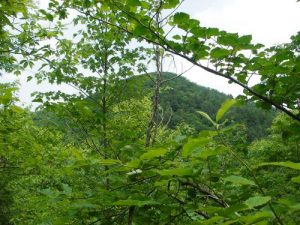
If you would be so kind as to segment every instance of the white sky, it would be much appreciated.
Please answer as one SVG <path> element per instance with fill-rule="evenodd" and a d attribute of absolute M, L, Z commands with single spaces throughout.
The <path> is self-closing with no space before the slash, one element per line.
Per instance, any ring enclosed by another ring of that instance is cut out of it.
<path fill-rule="evenodd" d="M 253 41 L 264 44 L 267 46 L 280 43 L 289 42 L 291 36 L 300 31 L 300 3 L 297 3 L 296 0 L 186 0 L 182 8 L 182 11 L 190 12 L 194 18 L 198 19 L 203 26 L 207 26 L 216 27 L 231 32 L 237 32 L 241 34 L 252 34 Z M 216 89 L 222 92 L 236 96 L 242 92 L 242 89 L 236 85 L 230 84 L 223 78 L 212 75 L 198 68 L 194 68 L 185 75 L 188 79 L 198 84 Z M 184 63 L 185 67 L 190 64 Z"/>
<path fill-rule="evenodd" d="M 291 35 L 296 34 L 300 29 L 300 3 L 297 3 L 296 0 L 186 0 L 179 11 L 184 11 L 188 13 L 193 17 L 200 20 L 200 23 L 204 26 L 209 26 L 216 27 L 231 32 L 237 32 L 241 34 L 252 34 L 254 41 L 267 45 L 271 45 L 279 43 L 288 42 Z M 240 88 L 231 84 L 228 84 L 227 80 L 221 78 L 207 73 L 195 67 L 184 76 L 198 84 L 216 89 L 222 92 L 236 96 L 242 92 Z M 34 71 L 26 71 L 19 79 L 21 86 L 19 94 L 21 101 L 29 105 L 31 100 L 30 95 L 32 91 L 43 91 L 51 89 L 47 83 L 39 87 L 34 82 L 26 83 L 25 75 L 34 73 Z M 190 64 L 180 59 L 177 59 L 177 68 L 188 68 Z M 0 82 L 4 80 L 12 80 L 11 77 L 4 76 L 0 78 Z M 46 0 L 41 0 L 43 7 L 45 4 Z"/>

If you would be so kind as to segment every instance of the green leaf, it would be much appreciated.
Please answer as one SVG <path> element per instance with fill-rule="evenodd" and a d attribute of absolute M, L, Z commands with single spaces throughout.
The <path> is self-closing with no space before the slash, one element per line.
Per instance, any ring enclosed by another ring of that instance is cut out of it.
<path fill-rule="evenodd" d="M 253 215 L 245 216 L 240 218 L 240 221 L 246 222 L 244 223 L 251 225 L 249 224 L 253 224 L 263 220 L 266 220 L 266 218 L 272 218 L 273 216 L 274 215 L 270 212 L 259 212 Z"/>
<path fill-rule="evenodd" d="M 207 212 L 208 213 L 216 213 L 224 209 L 221 207 L 211 206 L 207 206 L 205 207 L 199 207 L 198 210 Z"/>
<path fill-rule="evenodd" d="M 217 48 L 212 49 L 211 54 L 210 54 L 212 58 L 217 58 L 215 59 L 223 58 L 229 55 L 230 55 L 230 51 L 226 49 L 217 47 Z"/>
<path fill-rule="evenodd" d="M 121 164 L 121 161 L 120 160 L 110 159 L 103 159 L 99 160 L 96 160 L 95 163 L 97 164 L 104 165 L 108 165 L 106 166 L 112 165 Z"/>
<path fill-rule="evenodd" d="M 210 38 L 210 37 L 219 35 L 219 29 L 217 28 L 207 28 L 206 31 L 206 38 Z"/>
<path fill-rule="evenodd" d="M 230 205 L 229 207 L 225 208 L 224 208 L 218 212 L 219 215 L 227 217 L 230 215 L 233 215 L 237 213 L 235 212 L 245 211 L 243 210 L 248 210 L 248 207 L 244 204 L 236 204 L 234 205 Z"/>
<path fill-rule="evenodd" d="M 158 204 L 158 203 L 152 200 L 146 200 L 140 201 L 142 200 L 136 200 L 128 199 L 126 200 L 119 200 L 115 202 L 112 203 L 112 205 L 125 206 L 138 206 L 140 207 L 146 205 L 151 205 Z"/>
<path fill-rule="evenodd" d="M 216 122 L 219 122 L 227 111 L 236 103 L 236 100 L 232 99 L 229 99 L 223 103 L 218 111 L 216 115 Z"/>
<path fill-rule="evenodd" d="M 217 126 L 216 122 L 213 121 L 210 116 L 206 113 L 201 111 L 197 111 L 197 112 L 211 123 L 213 123 L 211 124 L 215 127 L 217 127 Z"/>
<path fill-rule="evenodd" d="M 283 204 L 289 208 L 290 208 L 291 211 L 299 211 L 300 209 L 300 203 L 289 199 L 279 199 L 278 202 L 282 204 Z"/>
<path fill-rule="evenodd" d="M 271 200 L 271 197 L 269 196 L 254 196 L 256 197 L 252 197 L 245 201 L 245 204 L 250 208 L 252 208 L 263 205 L 267 203 Z"/>
<path fill-rule="evenodd" d="M 135 7 L 136 6 L 140 6 L 141 4 L 140 0 L 128 0 L 127 5 L 128 6 Z"/>
<path fill-rule="evenodd" d="M 296 183 L 300 183 L 300 176 L 296 176 L 298 177 L 293 177 L 291 180 L 291 181 Z"/>
<path fill-rule="evenodd" d="M 176 8 L 176 6 L 179 2 L 179 0 L 165 0 L 163 5 L 164 9 L 173 9 L 175 6 Z"/>
<path fill-rule="evenodd" d="M 235 176 L 234 175 L 224 178 L 224 181 L 230 182 L 235 185 L 239 186 L 248 185 L 253 185 L 254 187 L 255 183 L 254 182 L 245 178 L 240 176 Z"/>
<path fill-rule="evenodd" d="M 284 162 L 268 162 L 259 164 L 258 167 L 264 166 L 268 165 L 277 166 L 285 167 L 297 170 L 300 170 L 300 163 L 296 163 L 288 161 Z"/>
<path fill-rule="evenodd" d="M 209 225 L 218 223 L 219 221 L 224 219 L 224 217 L 219 216 L 215 216 L 211 218 L 200 223 L 204 225 Z"/>
<path fill-rule="evenodd" d="M 43 189 L 39 191 L 41 193 L 49 197 L 52 197 L 58 195 L 56 193 L 51 190 L 52 189 L 46 188 L 48 189 Z"/>
<path fill-rule="evenodd" d="M 133 160 L 127 163 L 126 164 L 125 166 L 129 168 L 138 168 L 141 162 L 141 160 L 139 159 L 133 159 Z"/>
<path fill-rule="evenodd" d="M 239 43 L 242 44 L 250 44 L 252 39 L 252 35 L 243 35 L 245 36 L 241 36 L 238 40 Z"/>
<path fill-rule="evenodd" d="M 206 159 L 211 156 L 215 156 L 228 151 L 227 147 L 223 146 L 219 146 L 215 148 L 206 148 L 200 151 L 200 152 L 197 156 L 203 159 Z"/>
<path fill-rule="evenodd" d="M 89 202 L 85 200 L 80 200 L 72 204 L 72 207 L 77 208 L 97 208 L 98 206 Z"/>
<path fill-rule="evenodd" d="M 67 184 L 62 184 L 63 189 L 63 193 L 66 195 L 70 195 L 72 192 L 72 188 Z"/>
<path fill-rule="evenodd" d="M 175 35 L 174 34 L 173 39 L 177 40 L 181 40 L 181 36 L 179 35 Z"/>
<path fill-rule="evenodd" d="M 31 81 L 33 78 L 32 76 L 28 76 L 27 78 L 27 82 Z"/>
<path fill-rule="evenodd" d="M 186 20 L 187 20 L 191 17 L 186 13 L 182 12 L 178 12 L 174 14 L 173 18 L 174 22 L 180 23 L 182 22 L 186 22 Z"/>
<path fill-rule="evenodd" d="M 201 147 L 203 147 L 208 144 L 211 140 L 212 139 L 208 136 L 200 136 L 197 138 L 189 138 L 187 143 L 183 146 L 182 152 L 182 156 L 185 157 L 186 157 L 190 156 L 193 152 Z"/>
<path fill-rule="evenodd" d="M 140 159 L 144 160 L 147 159 L 152 159 L 156 157 L 160 157 L 166 154 L 167 153 L 167 149 L 161 148 L 157 149 L 150 150 L 142 155 L 141 154 Z"/>
<path fill-rule="evenodd" d="M 234 46 L 238 45 L 238 34 L 236 33 L 223 33 L 222 35 L 217 38 L 217 43 L 222 44 L 220 45 L 230 46 Z"/>
<path fill-rule="evenodd" d="M 147 34 L 148 32 L 149 34 L 149 30 L 147 28 L 140 24 L 137 24 L 134 28 L 132 32 L 137 36 L 142 36 Z"/>
<path fill-rule="evenodd" d="M 53 15 L 52 15 L 44 10 L 42 9 L 38 11 L 41 12 L 49 21 L 53 21 L 54 18 Z"/>
<path fill-rule="evenodd" d="M 231 220 L 221 223 L 224 225 L 229 225 L 238 223 L 238 222 L 237 218 L 236 220 Z"/>
<path fill-rule="evenodd" d="M 193 170 L 189 168 L 176 168 L 174 169 L 158 170 L 157 169 L 157 173 L 161 175 L 162 176 L 180 176 L 178 177 L 185 176 L 189 176 L 193 174 Z"/>

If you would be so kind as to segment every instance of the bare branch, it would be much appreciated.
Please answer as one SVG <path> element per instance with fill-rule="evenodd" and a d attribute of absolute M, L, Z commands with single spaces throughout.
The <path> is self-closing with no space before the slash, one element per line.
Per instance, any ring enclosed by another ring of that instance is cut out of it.
<path fill-rule="evenodd" d="M 192 69 L 195 65 L 192 65 L 192 66 L 178 75 L 169 79 L 162 81 L 162 83 L 168 82 L 179 77 L 180 77 Z"/>

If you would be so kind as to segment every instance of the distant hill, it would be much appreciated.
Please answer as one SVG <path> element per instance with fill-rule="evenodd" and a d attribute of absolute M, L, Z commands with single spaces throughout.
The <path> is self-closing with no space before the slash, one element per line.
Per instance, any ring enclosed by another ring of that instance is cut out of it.
<path fill-rule="evenodd" d="M 200 116 L 196 111 L 203 111 L 210 115 L 213 119 L 214 118 L 218 109 L 225 100 L 232 97 L 232 96 L 221 93 L 216 90 L 198 85 L 190 81 L 183 77 L 179 77 L 167 82 L 161 87 L 160 105 L 160 109 L 163 114 L 164 123 L 169 125 L 167 126 L 172 129 L 183 123 L 187 124 L 198 132 L 204 129 L 211 129 L 209 122 Z M 230 121 L 246 124 L 247 130 L 247 135 L 249 141 L 263 137 L 267 134 L 267 130 L 270 126 L 275 115 L 275 111 L 267 111 L 257 108 L 252 104 L 247 104 L 249 105 L 236 106 L 231 109 L 225 117 Z M 122 101 L 127 99 L 144 97 L 146 95 L 151 96 L 154 86 L 153 81 L 146 75 L 138 75 L 122 81 L 118 83 L 119 87 L 115 87 L 119 90 L 123 90 L 116 94 L 116 101 Z M 47 126 L 54 123 L 59 124 L 63 124 L 65 119 L 59 118 L 53 113 L 42 110 L 34 113 L 36 123 L 42 125 Z M 173 78 L 177 74 L 169 73 L 163 73 L 163 79 L 168 79 Z"/>
<path fill-rule="evenodd" d="M 210 124 L 197 113 L 197 111 L 204 111 L 212 117 L 215 117 L 217 111 L 224 101 L 232 96 L 221 93 L 216 90 L 198 85 L 182 77 L 177 78 L 165 83 L 162 87 L 161 104 L 160 104 L 164 111 L 165 120 L 170 120 L 168 124 L 169 128 L 174 128 L 181 123 L 185 123 L 196 129 L 198 131 L 209 128 Z M 248 105 L 236 106 L 231 109 L 226 117 L 230 120 L 245 124 L 248 130 L 248 137 L 250 141 L 265 136 L 275 115 L 274 111 L 268 111 L 257 108 L 252 104 L 246 104 Z M 154 88 L 153 83 L 149 77 L 145 75 L 140 75 L 127 80 L 127 86 L 125 89 L 128 95 L 132 97 L 137 97 L 149 93 L 149 89 Z M 163 73 L 163 79 L 169 79 L 177 75 L 176 74 L 168 73 Z"/>

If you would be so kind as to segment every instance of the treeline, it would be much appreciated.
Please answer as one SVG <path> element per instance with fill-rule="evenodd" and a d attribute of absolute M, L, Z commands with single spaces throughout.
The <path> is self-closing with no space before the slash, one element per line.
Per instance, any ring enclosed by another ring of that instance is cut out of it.
<path fill-rule="evenodd" d="M 174 129 L 181 124 L 187 124 L 197 133 L 202 130 L 205 130 L 211 128 L 209 122 L 201 117 L 196 111 L 203 111 L 214 117 L 216 116 L 216 112 L 224 101 L 234 97 L 219 92 L 219 91 L 201 86 L 191 82 L 182 76 L 172 79 L 178 75 L 171 73 L 163 73 L 163 80 L 171 80 L 162 86 L 160 101 L 162 118 L 159 118 L 171 128 Z M 248 140 L 252 140 L 262 138 L 268 134 L 268 130 L 275 115 L 275 110 L 263 110 L 258 108 L 252 103 L 248 103 L 233 107 L 227 116 L 227 120 L 236 123 L 240 123 L 245 125 Z M 151 90 L 154 86 L 153 81 L 146 75 L 133 77 L 123 82 L 126 82 L 126 91 L 124 88 L 124 96 L 135 97 L 151 95 Z"/>
<path fill-rule="evenodd" d="M 150 225 L 247 224 L 300 224 L 300 179 L 299 175 L 300 123 L 300 75 L 300 33 L 292 36 L 289 43 L 268 47 L 258 43 L 253 43 L 251 35 L 241 35 L 202 25 L 185 12 L 178 12 L 181 0 L 112 0 L 98 1 L 50 0 L 47 10 L 33 7 L 31 0 L 8 0 L 0 3 L 0 56 L 0 71 L 22 75 L 23 70 L 30 68 L 35 72 L 27 78 L 38 83 L 46 82 L 50 85 L 68 85 L 78 91 L 69 95 L 64 89 L 45 92 L 33 93 L 34 100 L 40 104 L 39 112 L 32 112 L 19 106 L 16 84 L 0 84 L 0 200 L 0 222 L 6 225 L 71 225 L 75 224 L 100 225 Z M 183 78 L 171 79 L 175 74 L 164 74 L 166 58 L 173 60 L 175 56 L 182 57 L 195 66 L 243 87 L 244 91 L 238 100 L 189 82 Z M 257 76 L 258 83 L 250 86 L 252 77 Z M 271 111 L 265 112 L 255 109 L 254 105 Z M 155 72 L 149 74 L 149 68 L 155 68 Z M 237 105 L 251 103 L 243 107 Z"/>

